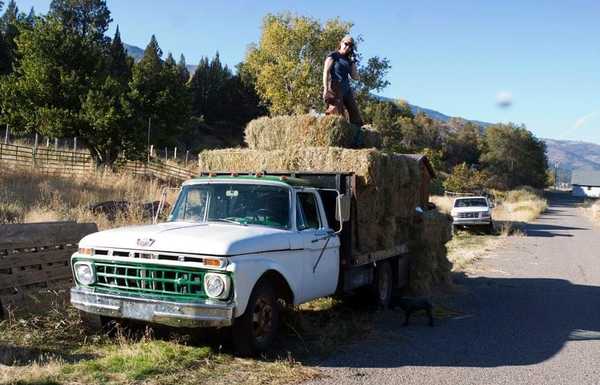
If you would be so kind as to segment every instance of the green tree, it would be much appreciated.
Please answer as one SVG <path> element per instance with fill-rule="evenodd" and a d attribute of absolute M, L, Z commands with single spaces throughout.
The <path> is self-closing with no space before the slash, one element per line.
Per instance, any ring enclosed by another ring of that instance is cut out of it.
<path fill-rule="evenodd" d="M 131 144 L 131 132 L 137 129 L 130 118 L 132 114 L 129 101 L 124 100 L 128 89 L 125 70 L 119 62 L 123 57 L 122 46 L 118 40 L 111 45 L 111 40 L 105 34 L 110 18 L 105 2 L 97 0 L 72 0 L 68 1 L 52 1 L 49 16 L 37 18 L 32 27 L 25 27 L 19 23 L 19 34 L 16 40 L 20 58 L 16 71 L 0 81 L 0 106 L 5 114 L 3 118 L 17 133 L 37 133 L 54 138 L 78 137 L 99 164 L 112 164 L 124 147 Z"/>
<path fill-rule="evenodd" d="M 12 73 L 17 57 L 17 52 L 16 39 L 18 35 L 18 25 L 25 17 L 24 15 L 19 13 L 19 10 L 14 0 L 10 0 L 4 13 L 0 18 L 0 75 Z"/>
<path fill-rule="evenodd" d="M 479 126 L 471 122 L 466 121 L 457 127 L 454 131 L 450 131 L 445 139 L 444 147 L 445 151 L 445 155 L 444 157 L 447 167 L 450 169 L 456 165 L 464 162 L 470 165 L 479 164 L 481 140 L 481 130 Z"/>
<path fill-rule="evenodd" d="M 442 184 L 447 191 L 458 192 L 477 192 L 487 187 L 490 177 L 486 171 L 480 171 L 471 167 L 465 163 L 461 163 L 461 164 L 454 166 L 451 173 Z"/>
<path fill-rule="evenodd" d="M 128 55 L 124 46 L 121 40 L 119 28 L 117 25 L 115 34 L 110 45 L 109 54 L 109 72 L 111 77 L 118 82 L 125 87 L 130 80 L 132 75 L 133 58 Z"/>
<path fill-rule="evenodd" d="M 191 79 L 189 85 L 192 95 L 192 111 L 194 116 L 199 117 L 203 117 L 206 122 L 213 122 L 227 120 L 231 109 L 236 107 L 231 105 L 231 89 L 229 89 L 233 75 L 227 66 L 222 65 L 218 52 L 209 63 L 208 58 L 202 58 Z"/>
<path fill-rule="evenodd" d="M 536 188 L 543 188 L 546 184 L 546 172 L 548 165 L 546 154 L 546 148 L 544 142 L 538 139 L 522 125 L 518 126 L 509 122 L 509 124 L 498 124 L 488 127 L 483 138 L 481 162 L 485 170 L 494 176 L 490 183 L 496 188 L 509 189 L 526 185 Z"/>
<path fill-rule="evenodd" d="M 188 82 L 190 78 L 190 74 L 187 68 L 186 62 L 185 58 L 183 54 L 181 54 L 177 66 L 179 72 L 182 80 L 185 84 L 186 83 Z"/>
<path fill-rule="evenodd" d="M 133 66 L 132 80 L 130 84 L 131 92 L 130 96 L 135 106 L 137 120 L 145 122 L 151 121 L 151 143 L 158 145 L 171 145 L 175 143 L 175 138 L 182 130 L 189 118 L 189 109 L 190 103 L 189 92 L 172 57 L 168 57 L 164 64 L 161 60 L 162 52 L 154 35 L 145 49 L 143 58 Z"/>
<path fill-rule="evenodd" d="M 323 110 L 324 106 L 321 99 L 322 91 L 322 71 L 325 58 L 332 51 L 336 49 L 342 37 L 350 32 L 352 24 L 338 19 L 327 20 L 324 24 L 313 18 L 286 13 L 277 15 L 269 14 L 263 20 L 262 32 L 258 44 L 250 48 L 246 56 L 245 65 L 255 80 L 256 91 L 265 105 L 267 105 L 272 114 L 286 114 L 307 112 L 311 109 Z M 367 61 L 367 66 L 359 66 L 359 70 L 364 80 L 356 86 L 364 93 L 388 85 L 383 77 L 389 68 L 389 64 L 386 59 L 372 58 Z"/>

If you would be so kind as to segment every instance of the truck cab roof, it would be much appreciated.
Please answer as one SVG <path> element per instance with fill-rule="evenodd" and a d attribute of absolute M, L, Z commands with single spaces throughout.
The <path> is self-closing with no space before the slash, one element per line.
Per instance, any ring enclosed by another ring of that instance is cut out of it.
<path fill-rule="evenodd" d="M 311 181 L 304 179 L 286 176 L 264 175 L 259 174 L 249 175 L 221 175 L 207 176 L 203 175 L 187 181 L 183 185 L 188 185 L 197 183 L 216 182 L 231 182 L 242 181 L 246 183 L 254 181 L 259 183 L 262 181 L 279 183 L 293 187 L 317 187 Z"/>

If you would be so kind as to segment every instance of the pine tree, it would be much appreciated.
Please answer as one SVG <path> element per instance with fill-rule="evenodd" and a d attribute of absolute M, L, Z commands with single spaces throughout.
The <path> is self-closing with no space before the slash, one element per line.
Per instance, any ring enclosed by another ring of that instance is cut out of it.
<path fill-rule="evenodd" d="M 4 74 L 8 74 L 12 72 L 17 58 L 17 52 L 16 39 L 19 33 L 18 29 L 19 15 L 19 10 L 14 0 L 10 0 L 3 15 L 0 19 L 0 75 Z"/>
<path fill-rule="evenodd" d="M 50 4 L 48 15 L 59 20 L 66 29 L 80 36 L 85 36 L 95 40 L 106 39 L 105 34 L 111 21 L 110 12 L 104 0 L 52 0 Z"/>
<path fill-rule="evenodd" d="M 111 165 L 124 148 L 136 148 L 141 140 L 142 146 L 144 135 L 137 135 L 140 125 L 136 119 L 135 106 L 129 99 L 128 82 L 112 78 L 113 71 L 121 77 L 127 76 L 112 68 L 115 61 L 111 54 L 117 53 L 120 37 L 113 46 L 103 32 L 107 30 L 110 17 L 103 1 L 91 0 L 52 1 L 50 15 L 36 19 L 31 28 L 20 28 L 19 43 L 19 76 L 13 73 L 0 82 L 0 106 L 5 112 L 3 119 L 21 133 L 37 132 L 43 135 L 57 138 L 76 137 L 87 147 L 97 163 Z M 122 57 L 122 53 L 114 57 Z"/>
<path fill-rule="evenodd" d="M 160 59 L 162 53 L 154 34 L 145 50 L 143 58 L 134 65 L 131 86 L 132 97 L 135 101 L 140 119 L 146 122 L 151 119 L 151 140 L 152 144 L 166 145 L 174 143 L 175 137 L 189 118 L 189 97 L 187 89 L 182 81 L 174 59 L 170 54 L 164 64 Z"/>
<path fill-rule="evenodd" d="M 178 61 L 177 65 L 181 78 L 184 83 L 187 83 L 190 79 L 190 74 L 187 68 L 185 57 L 182 53 L 180 56 L 179 63 Z"/>
<path fill-rule="evenodd" d="M 121 84 L 126 85 L 131 78 L 131 72 L 133 63 L 133 59 L 128 56 L 125 48 L 121 40 L 119 27 L 117 26 L 115 34 L 110 46 L 110 74 L 112 78 L 120 82 Z"/>

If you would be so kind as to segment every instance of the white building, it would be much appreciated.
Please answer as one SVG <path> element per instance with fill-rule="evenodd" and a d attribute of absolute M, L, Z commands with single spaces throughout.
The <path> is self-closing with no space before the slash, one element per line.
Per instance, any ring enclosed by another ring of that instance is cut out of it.
<path fill-rule="evenodd" d="M 574 170 L 572 174 L 571 180 L 572 190 L 572 195 L 578 197 L 600 198 L 600 171 Z"/>

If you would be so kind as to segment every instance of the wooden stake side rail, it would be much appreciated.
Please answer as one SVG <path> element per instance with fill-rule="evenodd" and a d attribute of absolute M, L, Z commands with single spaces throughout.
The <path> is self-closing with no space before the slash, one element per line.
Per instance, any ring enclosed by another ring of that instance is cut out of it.
<path fill-rule="evenodd" d="M 58 222 L 49 222 L 45 223 L 0 225 L 0 305 L 4 308 L 24 305 L 28 298 L 27 293 L 35 293 L 41 290 L 70 285 L 72 278 L 71 268 L 69 263 L 72 253 L 76 251 L 78 242 L 86 235 L 98 231 L 96 224 L 92 223 Z"/>

